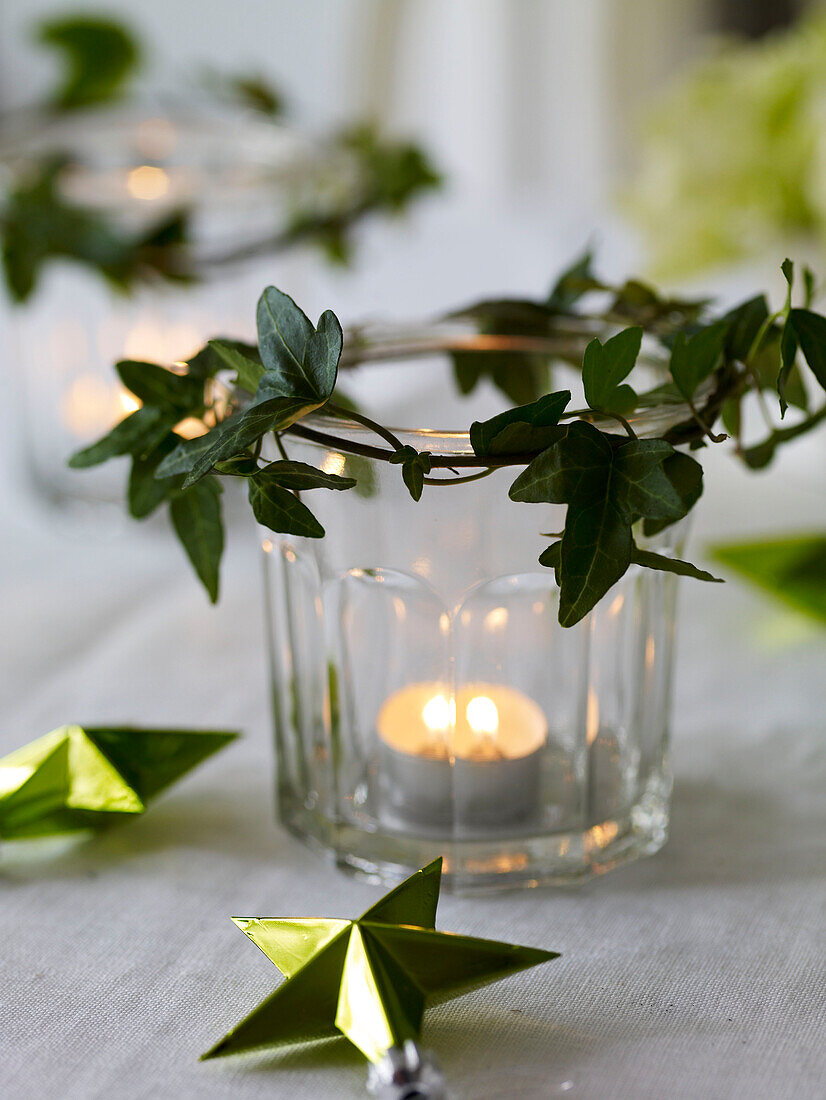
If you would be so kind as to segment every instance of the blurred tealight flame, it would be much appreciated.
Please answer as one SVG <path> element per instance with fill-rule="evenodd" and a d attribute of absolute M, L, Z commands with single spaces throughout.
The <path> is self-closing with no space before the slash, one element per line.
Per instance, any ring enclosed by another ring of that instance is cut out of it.
<path fill-rule="evenodd" d="M 430 699 L 422 709 L 422 719 L 430 732 L 445 732 L 455 725 L 456 707 L 454 699 L 448 700 L 444 695 L 440 694 Z"/>
<path fill-rule="evenodd" d="M 129 392 L 125 390 L 121 390 L 119 394 L 119 401 L 121 408 L 124 417 L 130 415 L 136 411 L 141 407 L 141 403 L 139 399 Z"/>
<path fill-rule="evenodd" d="M 205 434 L 208 430 L 207 426 L 199 419 L 192 417 L 188 417 L 179 422 L 174 429 L 176 433 L 186 439 L 192 439 L 197 438 Z"/>
<path fill-rule="evenodd" d="M 84 440 L 95 434 L 109 430 L 117 423 L 141 407 L 140 400 L 124 389 L 116 387 L 93 375 L 84 375 L 75 379 L 64 395 L 62 403 L 62 421 L 73 435 Z"/>
<path fill-rule="evenodd" d="M 153 201 L 162 197 L 168 192 L 170 185 L 170 178 L 164 169 L 148 165 L 143 165 L 131 170 L 127 177 L 127 189 L 134 198 L 145 201 Z"/>
<path fill-rule="evenodd" d="M 345 457 L 342 454 L 334 452 L 329 452 L 325 457 L 321 467 L 324 473 L 334 475 L 341 476 L 344 471 L 346 463 Z"/>
<path fill-rule="evenodd" d="M 499 724 L 499 718 L 498 709 L 493 700 L 486 696 L 476 696 L 469 701 L 466 708 L 466 715 L 468 723 L 473 732 L 477 734 L 493 735 L 498 732 Z"/>

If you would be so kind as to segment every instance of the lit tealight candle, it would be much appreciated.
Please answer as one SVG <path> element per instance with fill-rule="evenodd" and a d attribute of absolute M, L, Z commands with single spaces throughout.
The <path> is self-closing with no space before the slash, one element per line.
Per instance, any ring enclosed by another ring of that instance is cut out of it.
<path fill-rule="evenodd" d="M 538 811 L 540 778 L 539 754 L 547 739 L 547 723 L 542 709 L 523 692 L 503 684 L 469 683 L 453 694 L 437 683 L 416 683 L 404 687 L 384 701 L 377 718 L 381 760 L 382 812 L 388 823 L 422 832 L 443 832 L 448 827 L 459 836 L 464 829 L 518 827 L 533 819 Z"/>

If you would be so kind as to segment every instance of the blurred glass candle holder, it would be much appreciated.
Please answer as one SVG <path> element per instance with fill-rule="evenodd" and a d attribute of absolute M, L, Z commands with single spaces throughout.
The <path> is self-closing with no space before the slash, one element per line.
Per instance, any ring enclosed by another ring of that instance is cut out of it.
<path fill-rule="evenodd" d="M 51 257 L 42 266 L 33 295 L 9 310 L 4 345 L 10 388 L 19 388 L 21 446 L 29 481 L 52 502 L 116 500 L 122 495 L 123 469 L 99 467 L 74 474 L 65 468 L 68 455 L 86 441 L 107 431 L 136 408 L 136 399 L 113 380 L 112 361 L 130 359 L 181 364 L 215 334 L 251 338 L 248 304 L 264 283 L 276 278 L 298 295 L 309 276 L 306 252 L 293 247 L 275 257 L 257 246 L 283 231 L 304 185 L 322 188 L 327 177 L 346 188 L 347 166 L 333 164 L 296 132 L 254 113 L 201 101 L 191 104 L 122 105 L 63 115 L 6 120 L 0 140 L 0 182 L 8 191 L 35 177 L 50 156 L 65 154 L 67 162 L 56 178 L 58 200 L 104 216 L 107 224 L 126 238 L 137 237 L 184 209 L 188 218 L 187 262 L 194 279 L 172 281 L 145 272 L 125 291 L 111 287 L 98 272 L 67 258 Z"/>
<path fill-rule="evenodd" d="M 452 486 L 426 486 L 420 502 L 412 501 L 395 466 L 369 456 L 376 437 L 358 423 L 316 415 L 286 441 L 290 458 L 358 479 L 360 494 L 314 494 L 312 505 L 327 533 L 322 541 L 263 534 L 279 816 L 285 827 L 328 854 L 339 866 L 387 882 L 441 854 L 450 886 L 464 892 L 581 880 L 660 849 L 667 837 L 671 784 L 667 754 L 677 577 L 632 566 L 604 601 L 574 628 L 562 629 L 557 622 L 558 591 L 552 571 L 537 564 L 542 532 L 561 530 L 565 509 L 551 504 L 527 508 L 506 495 L 513 469 Z M 459 424 L 497 412 L 507 400 L 484 385 L 460 401 L 437 354 L 453 345 L 439 329 L 418 334 L 385 332 L 361 349 L 365 372 L 385 370 L 385 386 L 366 376 L 364 394 L 383 423 L 422 422 L 429 408 Z M 473 473 L 474 456 L 467 433 L 434 428 L 392 429 L 403 443 L 456 462 L 463 474 Z M 663 417 L 685 418 L 684 407 L 647 410 L 632 421 L 640 436 L 663 431 Z M 679 552 L 685 523 L 668 528 L 646 544 L 662 553 Z M 359 400 L 358 375 L 342 370 L 342 388 Z M 383 393 L 385 408 L 375 409 L 376 392 Z M 398 359 L 416 358 L 416 370 Z"/>

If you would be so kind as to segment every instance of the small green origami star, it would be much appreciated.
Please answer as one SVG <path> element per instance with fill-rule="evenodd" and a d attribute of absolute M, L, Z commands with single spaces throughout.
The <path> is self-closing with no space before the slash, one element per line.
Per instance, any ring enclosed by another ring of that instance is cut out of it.
<path fill-rule="evenodd" d="M 554 958 L 559 953 L 436 931 L 434 927 L 443 862 L 440 858 L 411 876 L 356 920 L 232 918 L 238 926 L 289 979 L 205 1055 L 206 1059 L 273 1045 L 296 1043 L 343 1034 L 373 1062 L 379 1061 L 387 1050 L 419 1037 L 424 1008 Z"/>
<path fill-rule="evenodd" d="M 144 813 L 146 803 L 196 765 L 235 738 L 236 733 L 217 731 L 156 730 L 124 728 L 85 728 L 67 724 L 0 759 L 0 837 L 6 840 L 40 837 L 101 827 L 127 815 Z"/>

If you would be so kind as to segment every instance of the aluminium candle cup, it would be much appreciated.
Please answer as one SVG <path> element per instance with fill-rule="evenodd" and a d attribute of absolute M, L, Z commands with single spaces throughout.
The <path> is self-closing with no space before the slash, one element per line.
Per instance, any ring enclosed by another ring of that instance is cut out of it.
<path fill-rule="evenodd" d="M 447 833 L 472 837 L 475 832 L 517 832 L 537 822 L 540 814 L 541 752 L 548 734 L 545 716 L 534 700 L 507 685 L 481 683 L 466 685 L 450 701 L 441 684 L 410 684 L 391 695 L 382 706 L 377 719 L 380 778 L 380 815 L 389 828 L 412 835 L 435 836 Z"/>

